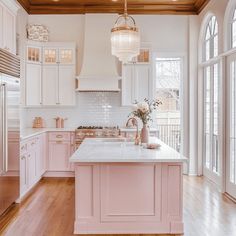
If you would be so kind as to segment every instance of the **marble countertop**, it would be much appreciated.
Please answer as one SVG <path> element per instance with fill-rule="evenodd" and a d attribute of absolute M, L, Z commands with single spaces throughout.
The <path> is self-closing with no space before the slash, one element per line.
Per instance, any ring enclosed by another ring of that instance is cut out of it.
<path fill-rule="evenodd" d="M 127 142 L 123 140 L 126 140 L 121 138 L 113 139 L 106 139 L 98 138 L 96 139 L 85 139 L 76 152 L 70 157 L 70 162 L 79 163 L 88 163 L 95 162 L 93 163 L 116 162 L 138 162 L 142 163 L 149 162 L 182 162 L 187 161 L 187 158 L 181 155 L 175 150 L 159 140 L 153 137 L 150 141 L 153 143 L 158 143 L 162 146 L 158 149 L 154 150 L 147 149 L 141 146 L 137 146 L 132 142 Z"/>
<path fill-rule="evenodd" d="M 75 128 L 71 127 L 72 128 L 29 128 L 21 129 L 20 132 L 20 139 L 23 140 L 27 139 L 40 134 L 47 132 L 71 132 L 75 131 Z"/>

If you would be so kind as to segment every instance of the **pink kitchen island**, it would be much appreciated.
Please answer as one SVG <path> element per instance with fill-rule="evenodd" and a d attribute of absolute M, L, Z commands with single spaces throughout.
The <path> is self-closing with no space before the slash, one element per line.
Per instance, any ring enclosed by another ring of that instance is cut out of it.
<path fill-rule="evenodd" d="M 158 140 L 156 141 L 162 145 L 159 150 L 149 150 L 139 146 L 135 146 L 132 142 L 127 142 L 123 139 L 86 139 L 79 148 L 72 156 L 69 161 L 75 164 L 75 214 L 74 233 L 79 234 L 182 234 L 184 230 L 182 213 L 183 209 L 183 178 L 182 173 L 183 163 L 186 159 L 173 149 Z"/>

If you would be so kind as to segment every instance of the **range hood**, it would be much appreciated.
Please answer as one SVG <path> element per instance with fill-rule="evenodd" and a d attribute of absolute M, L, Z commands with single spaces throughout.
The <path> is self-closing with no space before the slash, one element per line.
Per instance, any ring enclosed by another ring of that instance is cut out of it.
<path fill-rule="evenodd" d="M 119 92 L 119 81 L 121 78 L 118 74 L 117 70 L 118 66 L 118 62 L 116 58 L 111 55 L 111 44 L 110 39 L 111 33 L 111 29 L 117 17 L 117 14 L 85 14 L 85 24 L 84 45 L 83 60 L 81 72 L 79 76 L 77 77 L 78 81 L 78 86 L 77 91 L 81 92 L 94 91 L 106 91 Z"/>

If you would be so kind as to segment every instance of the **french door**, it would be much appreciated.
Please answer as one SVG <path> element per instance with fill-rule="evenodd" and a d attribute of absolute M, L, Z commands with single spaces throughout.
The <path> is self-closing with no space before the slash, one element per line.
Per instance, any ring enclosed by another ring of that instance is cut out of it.
<path fill-rule="evenodd" d="M 226 138 L 227 136 L 226 145 L 226 192 L 235 198 L 236 198 L 236 54 L 233 54 L 227 58 L 227 127 Z"/>
<path fill-rule="evenodd" d="M 219 63 L 216 63 L 205 67 L 204 72 L 204 141 L 203 139 L 204 145 L 204 164 L 203 169 L 204 175 L 217 184 L 220 184 L 221 176 L 220 177 L 221 170 L 219 150 L 219 99 L 220 95 L 219 88 L 220 79 L 219 72 Z"/>

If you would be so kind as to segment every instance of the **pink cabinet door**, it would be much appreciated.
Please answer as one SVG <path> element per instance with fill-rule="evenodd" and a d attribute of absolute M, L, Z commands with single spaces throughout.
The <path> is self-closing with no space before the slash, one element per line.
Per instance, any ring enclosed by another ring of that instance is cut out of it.
<path fill-rule="evenodd" d="M 50 141 L 49 144 L 49 171 L 68 171 L 70 170 L 69 159 L 71 151 L 71 146 L 70 141 Z"/>
<path fill-rule="evenodd" d="M 36 174 L 38 179 L 40 179 L 43 174 L 45 171 L 44 154 L 43 150 L 44 150 L 43 146 L 44 136 L 43 136 L 44 134 L 37 136 L 35 142 L 36 140 L 36 144 L 34 149 L 36 157 Z"/>

